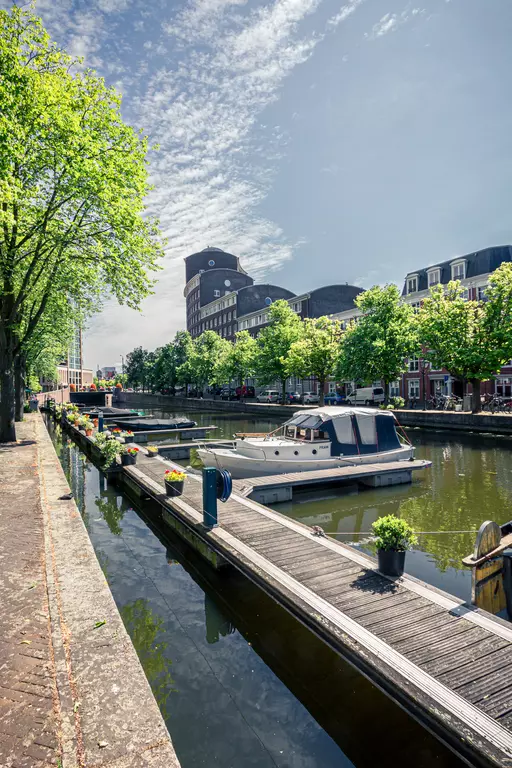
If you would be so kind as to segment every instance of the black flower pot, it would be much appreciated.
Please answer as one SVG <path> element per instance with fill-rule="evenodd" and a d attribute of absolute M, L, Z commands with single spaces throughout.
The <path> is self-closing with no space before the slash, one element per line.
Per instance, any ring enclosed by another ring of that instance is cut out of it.
<path fill-rule="evenodd" d="M 136 464 L 136 455 L 124 454 L 121 457 L 121 461 L 123 466 L 134 465 Z"/>
<path fill-rule="evenodd" d="M 132 436 L 125 436 L 124 439 L 126 444 L 135 442 L 134 441 L 134 435 L 130 435 Z"/>
<path fill-rule="evenodd" d="M 170 483 L 165 481 L 166 494 L 170 497 L 174 497 L 181 496 L 183 492 L 184 485 L 184 481 Z"/>
<path fill-rule="evenodd" d="M 386 550 L 381 550 L 379 549 L 377 553 L 378 555 L 378 567 L 380 572 L 388 576 L 398 577 L 403 575 L 404 571 L 406 551 Z"/>

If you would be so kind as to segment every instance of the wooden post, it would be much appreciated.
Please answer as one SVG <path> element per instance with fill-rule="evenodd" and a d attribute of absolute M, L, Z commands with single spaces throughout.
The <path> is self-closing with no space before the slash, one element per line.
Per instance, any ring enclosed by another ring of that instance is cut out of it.
<path fill-rule="evenodd" d="M 501 530 L 498 524 L 487 520 L 481 526 L 477 535 L 473 557 L 478 564 L 472 568 L 472 603 L 481 608 L 495 615 L 506 608 L 506 598 L 503 579 L 503 555 L 501 551 L 490 559 L 480 561 L 486 555 L 500 547 L 501 539 Z"/>

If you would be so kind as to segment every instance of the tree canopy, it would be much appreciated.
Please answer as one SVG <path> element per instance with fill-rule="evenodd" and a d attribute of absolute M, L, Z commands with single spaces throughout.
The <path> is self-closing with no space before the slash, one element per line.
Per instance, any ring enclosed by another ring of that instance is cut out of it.
<path fill-rule="evenodd" d="M 447 287 L 436 285 L 431 289 L 429 297 L 425 299 L 419 313 L 420 335 L 426 350 L 425 355 L 435 368 L 446 368 L 454 377 L 471 382 L 473 393 L 473 412 L 481 411 L 480 383 L 495 375 L 501 367 L 512 358 L 512 264 L 506 262 L 490 276 L 485 301 L 468 301 L 464 296 L 464 290 L 459 281 L 450 282 Z"/>
<path fill-rule="evenodd" d="M 363 314 L 345 330 L 342 340 L 337 370 L 339 378 L 365 383 L 370 383 L 375 380 L 383 380 L 385 387 L 385 402 L 389 401 L 389 384 L 406 371 L 406 358 L 418 354 L 420 347 L 414 310 L 411 306 L 402 302 L 398 288 L 394 284 L 381 287 L 376 286 L 356 296 L 355 303 Z"/>
<path fill-rule="evenodd" d="M 334 374 L 339 353 L 340 341 L 342 333 L 340 323 L 324 316 L 317 319 L 305 319 L 303 324 L 302 337 L 291 345 L 287 359 L 287 369 L 288 375 L 295 375 L 301 378 L 315 376 L 319 384 L 320 405 L 324 405 L 324 386 L 329 377 Z"/>
<path fill-rule="evenodd" d="M 156 222 L 144 214 L 144 198 L 149 189 L 146 164 L 147 140 L 121 120 L 119 95 L 91 70 L 77 70 L 74 60 L 54 44 L 33 12 L 15 6 L 9 12 L 0 10 L 0 268 L 0 383 L 2 394 L 0 414 L 0 441 L 14 439 L 14 369 L 19 354 L 31 338 L 55 295 L 61 295 L 81 306 L 98 309 L 103 298 L 110 295 L 136 309 L 153 286 L 147 272 L 155 269 L 161 252 Z"/>
<path fill-rule="evenodd" d="M 300 339 L 302 331 L 302 320 L 291 308 L 286 300 L 277 300 L 270 307 L 268 311 L 269 319 L 268 325 L 261 330 L 257 338 L 258 352 L 256 364 L 257 375 L 262 384 L 268 384 L 277 380 L 281 382 L 283 403 L 285 398 L 286 380 L 288 376 L 288 356 L 292 345 Z"/>

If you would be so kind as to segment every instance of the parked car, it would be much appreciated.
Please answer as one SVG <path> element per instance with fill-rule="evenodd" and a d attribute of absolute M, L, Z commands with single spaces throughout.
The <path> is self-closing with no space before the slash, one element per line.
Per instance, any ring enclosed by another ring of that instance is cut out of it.
<path fill-rule="evenodd" d="M 236 395 L 238 399 L 242 399 L 253 398 L 255 397 L 255 390 L 254 386 L 245 386 L 245 385 L 241 387 L 237 387 L 236 391 Z"/>
<path fill-rule="evenodd" d="M 383 403 L 385 398 L 384 395 L 384 389 L 381 387 L 366 387 L 364 388 L 358 388 L 348 395 L 346 401 L 348 405 L 375 405 Z"/>
<path fill-rule="evenodd" d="M 331 392 L 326 394 L 325 393 L 324 401 L 326 405 L 341 405 L 346 403 L 346 395 L 336 392 Z"/>
<path fill-rule="evenodd" d="M 319 395 L 313 392 L 304 392 L 301 397 L 302 403 L 307 404 L 318 404 L 320 400 Z"/>
<path fill-rule="evenodd" d="M 280 393 L 276 390 L 265 390 L 258 394 L 256 399 L 260 402 L 273 403 L 277 403 L 280 398 Z"/>
<path fill-rule="evenodd" d="M 287 403 L 291 404 L 296 403 L 300 403 L 301 401 L 301 397 L 300 393 L 296 392 L 286 392 L 285 398 L 286 402 Z"/>
<path fill-rule="evenodd" d="M 221 395 L 221 399 L 226 400 L 236 400 L 237 398 L 236 390 L 234 388 L 224 387 L 222 390 Z"/>

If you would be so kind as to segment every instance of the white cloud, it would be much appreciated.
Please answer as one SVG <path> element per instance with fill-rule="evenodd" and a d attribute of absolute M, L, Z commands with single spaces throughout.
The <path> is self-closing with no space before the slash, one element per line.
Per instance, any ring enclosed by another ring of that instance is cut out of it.
<path fill-rule="evenodd" d="M 365 0 L 349 0 L 349 2 L 343 6 L 337 14 L 329 19 L 328 23 L 328 27 L 336 27 L 354 13 L 357 9 Z"/>
<path fill-rule="evenodd" d="M 395 31 L 401 26 L 408 22 L 412 18 L 425 14 L 425 9 L 416 8 L 412 8 L 409 4 L 400 14 L 390 13 L 385 14 L 372 28 L 371 32 L 364 35 L 368 40 L 373 40 Z"/>

